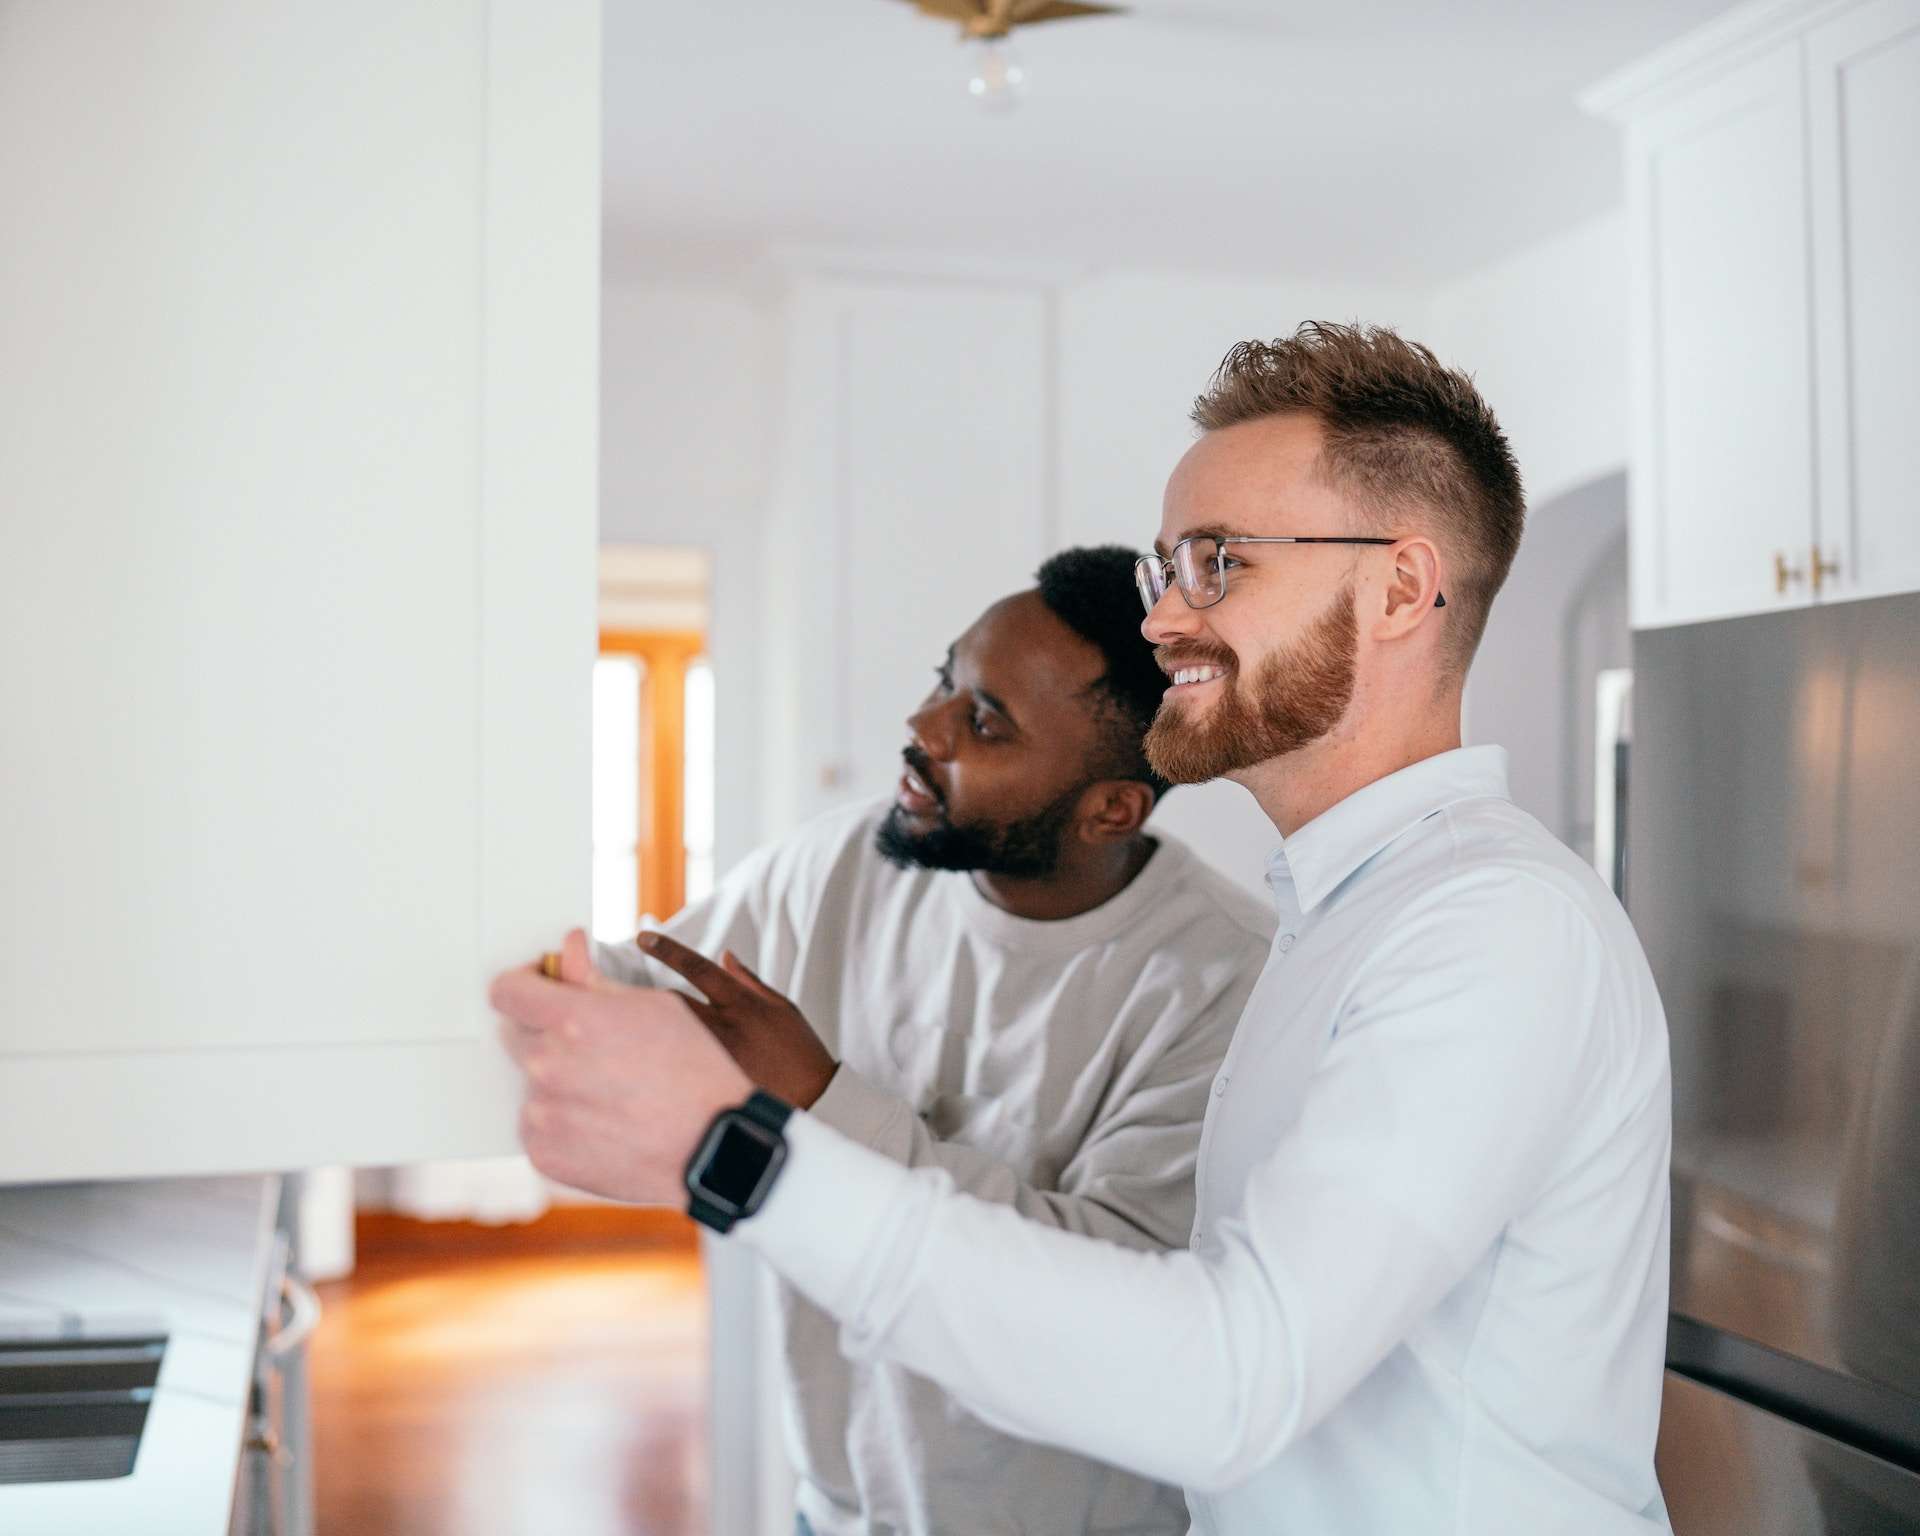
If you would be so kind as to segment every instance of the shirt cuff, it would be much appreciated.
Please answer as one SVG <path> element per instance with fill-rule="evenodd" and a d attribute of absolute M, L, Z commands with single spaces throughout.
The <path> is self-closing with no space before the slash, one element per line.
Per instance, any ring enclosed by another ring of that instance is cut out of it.
<path fill-rule="evenodd" d="M 876 1149 L 885 1131 L 899 1115 L 912 1112 L 905 1101 L 869 1081 L 842 1062 L 837 1068 L 827 1087 L 807 1111 L 817 1121 L 832 1128 L 851 1140 Z"/>
<path fill-rule="evenodd" d="M 733 1229 L 737 1235 L 813 1302 L 846 1322 L 853 1322 L 877 1262 L 898 1235 L 902 1222 L 917 1206 L 913 1172 L 845 1138 L 807 1112 L 795 1112 L 785 1125 L 788 1158 L 763 1208 Z"/>

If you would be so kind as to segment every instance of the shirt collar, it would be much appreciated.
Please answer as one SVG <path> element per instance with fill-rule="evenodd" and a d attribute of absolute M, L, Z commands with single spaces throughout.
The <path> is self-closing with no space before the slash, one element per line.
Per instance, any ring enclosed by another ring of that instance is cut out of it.
<path fill-rule="evenodd" d="M 1428 758 L 1364 786 L 1285 838 L 1268 860 L 1268 883 L 1275 887 L 1290 880 L 1301 912 L 1309 911 L 1372 857 L 1423 820 L 1461 801 L 1483 798 L 1508 798 L 1508 755 L 1505 748 L 1491 745 L 1457 749 Z"/>

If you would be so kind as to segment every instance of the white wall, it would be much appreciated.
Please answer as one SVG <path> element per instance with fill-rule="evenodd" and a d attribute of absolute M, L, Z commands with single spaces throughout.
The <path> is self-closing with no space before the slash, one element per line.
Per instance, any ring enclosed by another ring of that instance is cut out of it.
<path fill-rule="evenodd" d="M 737 520 L 759 522 L 768 473 L 777 315 L 773 304 L 741 284 L 704 283 L 685 277 L 651 280 L 635 277 L 607 284 L 602 311 L 602 530 L 604 539 L 654 543 L 699 542 L 688 535 L 707 524 Z"/>
<path fill-rule="evenodd" d="M 1528 530 L 1506 588 L 1496 602 L 1468 683 L 1465 711 L 1465 740 L 1500 744 L 1509 752 L 1511 798 L 1584 858 L 1593 855 L 1596 680 L 1600 670 L 1632 664 L 1627 605 L 1625 474 L 1615 472 L 1531 509 Z"/>
<path fill-rule="evenodd" d="M 1448 362 L 1468 370 L 1498 414 L 1519 458 L 1531 506 L 1545 507 L 1570 490 L 1624 468 L 1628 456 L 1628 247 L 1624 213 L 1615 213 L 1532 247 L 1430 294 L 1417 335 Z"/>
<path fill-rule="evenodd" d="M 1466 739 L 1499 743 L 1509 748 L 1513 798 L 1577 851 L 1591 854 L 1591 695 L 1596 668 L 1627 664 L 1624 474 L 1628 447 L 1628 273 L 1625 215 L 1616 213 L 1534 246 L 1432 293 L 1419 335 L 1447 361 L 1470 372 L 1506 429 L 1520 463 L 1529 503 L 1529 523 L 1513 573 L 1497 603 L 1470 680 L 1466 702 Z"/>

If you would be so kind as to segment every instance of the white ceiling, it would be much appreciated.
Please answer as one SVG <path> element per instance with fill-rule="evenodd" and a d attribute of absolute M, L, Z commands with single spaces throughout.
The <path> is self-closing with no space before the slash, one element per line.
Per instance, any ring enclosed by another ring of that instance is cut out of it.
<path fill-rule="evenodd" d="M 610 269 L 756 254 L 775 244 L 901 247 L 1048 265 L 1199 268 L 1247 274 L 1423 284 L 1460 274 L 1607 210 L 1621 197 L 1614 130 L 1579 113 L 1573 97 L 1583 86 L 1727 9 L 1722 0 L 1134 0 L 1130 16 L 1053 23 L 1016 34 L 1031 84 L 1016 111 L 992 116 L 965 93 L 965 53 L 953 29 L 898 0 L 607 0 L 607 238 Z"/>

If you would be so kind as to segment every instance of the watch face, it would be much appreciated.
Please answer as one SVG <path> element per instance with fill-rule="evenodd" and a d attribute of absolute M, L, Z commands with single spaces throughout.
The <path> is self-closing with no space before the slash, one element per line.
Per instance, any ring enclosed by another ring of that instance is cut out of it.
<path fill-rule="evenodd" d="M 785 1146 L 778 1134 L 736 1112 L 726 1115 L 712 1129 L 695 1166 L 693 1181 L 701 1197 L 737 1216 L 751 1212 L 785 1155 Z"/>

